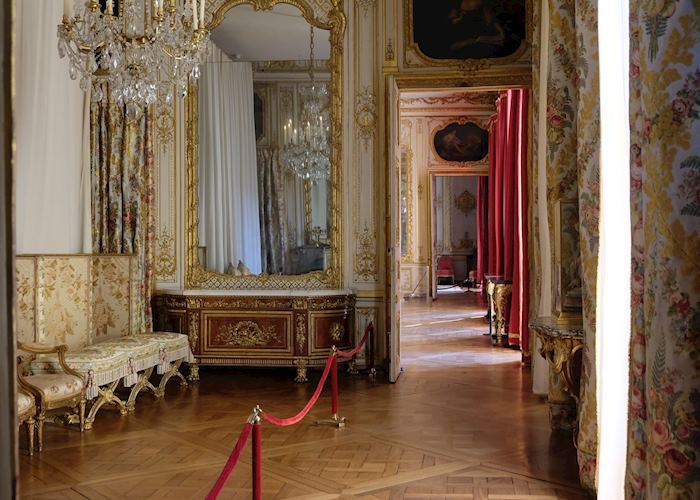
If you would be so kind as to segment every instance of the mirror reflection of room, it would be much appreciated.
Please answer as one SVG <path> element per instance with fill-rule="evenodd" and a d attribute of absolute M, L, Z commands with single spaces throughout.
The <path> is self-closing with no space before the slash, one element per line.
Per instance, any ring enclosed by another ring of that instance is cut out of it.
<path fill-rule="evenodd" d="M 328 93 L 330 81 L 329 62 L 330 52 L 329 31 L 311 27 L 296 7 L 280 4 L 269 11 L 256 11 L 249 5 L 237 6 L 229 11 L 221 24 L 212 31 L 212 46 L 207 63 L 202 68 L 198 92 L 199 126 L 199 261 L 208 270 L 235 276 L 267 274 L 296 275 L 328 269 L 330 262 L 330 117 Z M 268 36 L 273 26 L 278 36 Z"/>

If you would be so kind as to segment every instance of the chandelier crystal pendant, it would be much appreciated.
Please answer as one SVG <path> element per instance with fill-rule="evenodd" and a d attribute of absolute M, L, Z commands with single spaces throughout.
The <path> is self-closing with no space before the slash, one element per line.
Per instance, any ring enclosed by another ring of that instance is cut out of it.
<path fill-rule="evenodd" d="M 326 85 L 315 82 L 314 61 L 314 29 L 311 25 L 310 32 L 310 86 L 300 88 L 302 110 L 299 123 L 290 118 L 283 128 L 283 145 L 281 153 L 282 163 L 288 171 L 303 179 L 315 183 L 330 177 L 330 161 L 329 122 L 326 103 L 328 94 Z"/>
<path fill-rule="evenodd" d="M 199 78 L 199 66 L 204 60 L 208 51 L 209 33 L 204 26 L 205 0 L 88 0 L 73 16 L 71 0 L 64 0 L 64 11 L 62 23 L 58 25 L 58 53 L 61 58 L 68 57 L 70 79 L 80 78 L 80 87 L 84 91 L 92 88 L 91 100 L 100 102 L 104 97 L 102 84 L 107 83 L 113 100 L 121 104 L 143 107 L 162 100 L 169 104 L 175 91 L 181 97 L 186 96 L 188 80 Z"/>

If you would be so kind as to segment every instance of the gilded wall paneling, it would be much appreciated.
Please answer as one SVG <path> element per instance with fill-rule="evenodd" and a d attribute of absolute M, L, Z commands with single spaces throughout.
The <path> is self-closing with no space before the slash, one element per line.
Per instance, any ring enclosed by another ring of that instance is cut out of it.
<path fill-rule="evenodd" d="M 382 208 L 376 204 L 379 200 L 377 186 L 378 173 L 375 165 L 378 150 L 376 138 L 378 113 L 376 93 L 376 53 L 374 41 L 378 33 L 376 15 L 365 15 L 376 7 L 376 2 L 372 1 L 353 2 L 352 12 L 348 13 L 352 26 L 352 56 L 350 64 L 351 69 L 349 81 L 354 105 L 354 129 L 352 149 L 352 168 L 353 172 L 351 217 L 353 240 L 354 244 L 352 249 L 353 261 L 352 271 L 354 283 L 366 285 L 375 284 L 379 279 L 379 265 L 376 214 Z"/>
<path fill-rule="evenodd" d="M 183 103 L 179 100 L 170 105 L 157 105 L 156 116 L 155 153 L 155 184 L 157 189 L 156 210 L 155 260 L 154 267 L 156 284 L 158 288 L 174 287 L 179 284 L 178 261 L 178 243 L 180 235 L 178 229 L 179 188 L 178 177 L 179 166 L 178 147 L 178 135 L 183 107 Z"/>
<path fill-rule="evenodd" d="M 383 68 L 387 70 L 391 70 L 397 67 L 398 61 L 396 57 L 396 44 L 398 32 L 396 21 L 395 23 L 398 10 L 398 0 L 384 0 L 379 2 L 380 8 L 378 9 L 377 16 L 380 20 L 380 31 L 377 35 L 377 39 L 382 42 L 377 44 L 379 52 L 377 56 Z"/>

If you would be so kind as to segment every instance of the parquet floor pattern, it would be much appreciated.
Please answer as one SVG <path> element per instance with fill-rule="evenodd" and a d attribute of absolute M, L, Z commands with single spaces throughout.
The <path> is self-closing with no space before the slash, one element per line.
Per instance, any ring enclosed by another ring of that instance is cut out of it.
<path fill-rule="evenodd" d="M 521 367 L 519 352 L 492 347 L 484 334 L 483 308 L 476 294 L 451 294 L 433 303 L 409 302 L 404 307 L 402 358 L 404 372 L 396 385 L 362 376 L 340 376 L 341 412 L 350 422 L 344 430 L 312 425 L 314 420 L 328 417 L 331 396 L 326 392 L 304 422 L 284 429 L 263 424 L 263 482 L 265 499 L 454 499 L 529 500 L 586 498 L 579 488 L 572 434 L 553 434 L 549 429 L 546 404 L 530 392 L 531 380 L 528 370 Z M 20 487 L 23 499 L 199 499 L 205 496 L 224 464 L 251 409 L 258 403 L 269 413 L 288 417 L 304 405 L 313 391 L 319 373 L 312 373 L 310 385 L 295 385 L 285 370 L 258 371 L 203 368 L 201 382 L 183 390 L 174 383 L 159 402 L 147 395 L 139 400 L 135 413 L 125 417 L 108 410 L 99 415 L 93 430 L 83 433 L 47 424 L 44 452 L 31 458 L 21 451 Z M 220 498 L 247 499 L 251 496 L 250 444 Z"/>

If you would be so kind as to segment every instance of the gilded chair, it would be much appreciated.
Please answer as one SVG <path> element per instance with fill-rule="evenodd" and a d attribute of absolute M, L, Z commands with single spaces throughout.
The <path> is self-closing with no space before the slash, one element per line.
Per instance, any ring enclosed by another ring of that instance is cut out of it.
<path fill-rule="evenodd" d="M 31 354 L 21 364 L 18 373 L 19 382 L 21 387 L 38 395 L 37 427 L 38 447 L 41 452 L 43 448 L 43 426 L 47 412 L 61 408 L 70 408 L 78 412 L 77 419 L 82 432 L 85 428 L 86 385 L 83 378 L 79 373 L 68 366 L 65 359 L 67 349 L 65 345 L 52 346 L 44 344 L 18 342 L 18 349 Z M 27 367 L 36 359 L 37 355 L 49 355 L 57 354 L 61 371 L 54 373 L 44 373 L 32 374 Z M 75 421 L 70 417 L 69 422 Z"/>
<path fill-rule="evenodd" d="M 36 409 L 37 409 L 34 395 L 21 387 L 17 387 L 16 404 L 16 410 L 18 425 L 21 427 L 24 423 L 27 429 L 28 443 L 28 451 L 29 455 L 33 455 L 34 451 L 36 424 L 35 426 Z"/>

